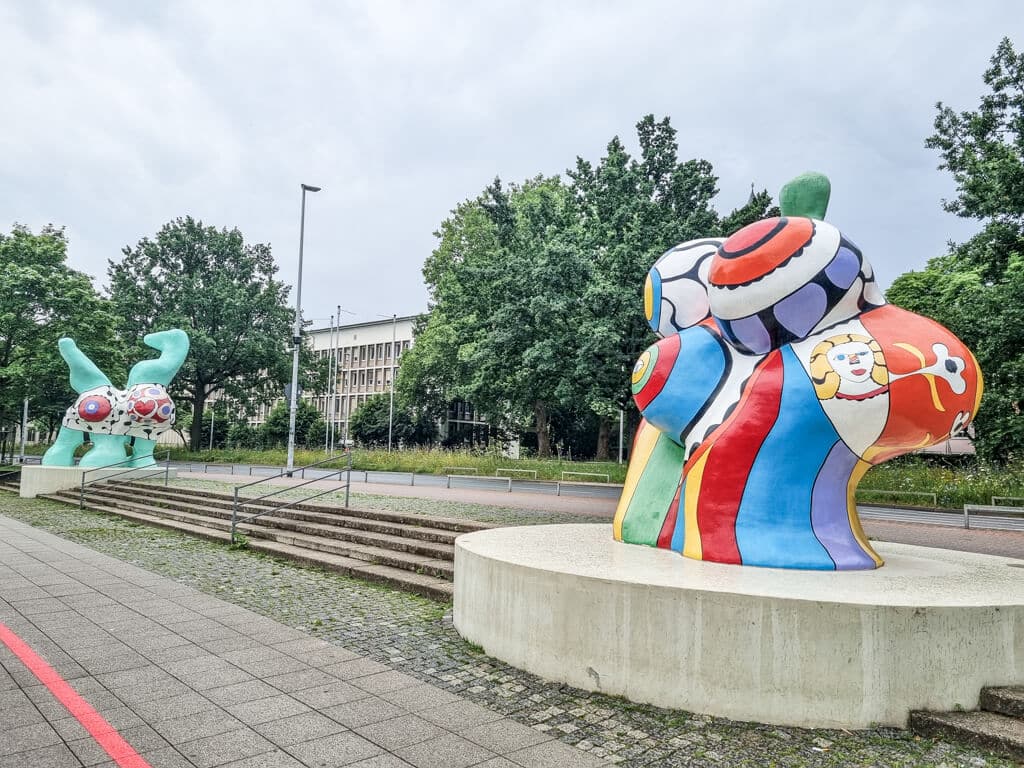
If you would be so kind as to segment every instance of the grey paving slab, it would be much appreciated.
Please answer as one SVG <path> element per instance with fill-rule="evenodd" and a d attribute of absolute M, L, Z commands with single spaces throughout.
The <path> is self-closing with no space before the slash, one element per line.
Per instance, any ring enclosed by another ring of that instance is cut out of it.
<path fill-rule="evenodd" d="M 348 731 L 311 740 L 289 747 L 287 751 L 305 765 L 311 768 L 341 768 L 382 753 L 382 748 L 355 733 Z"/>
<path fill-rule="evenodd" d="M 351 680 L 360 677 L 364 677 L 390 671 L 389 667 L 374 660 L 363 657 L 329 665 L 322 669 L 327 672 L 343 680 Z"/>
<path fill-rule="evenodd" d="M 447 731 L 428 721 L 411 714 L 407 714 L 393 719 L 385 720 L 355 728 L 355 732 L 390 751 L 409 746 L 425 741 L 447 735 Z"/>
<path fill-rule="evenodd" d="M 356 728 L 373 723 L 396 718 L 405 715 L 408 711 L 392 703 L 377 697 L 369 696 L 368 697 L 321 709 L 322 713 L 339 723 L 350 728 Z"/>
<path fill-rule="evenodd" d="M 320 709 L 365 698 L 371 695 L 364 690 L 342 681 L 331 678 L 331 682 L 326 682 L 313 687 L 290 693 L 293 697 L 313 708 Z"/>
<path fill-rule="evenodd" d="M 304 764 L 282 750 L 276 749 L 269 752 L 224 764 L 219 768 L 306 768 Z"/>
<path fill-rule="evenodd" d="M 258 733 L 248 727 L 195 740 L 175 747 L 179 752 L 198 768 L 210 768 L 268 752 L 274 750 L 274 745 Z"/>
<path fill-rule="evenodd" d="M 68 746 L 62 743 L 9 755 L 0 755 L 0 768 L 79 768 L 83 765 Z"/>
<path fill-rule="evenodd" d="M 553 736 L 507 719 L 502 719 L 478 725 L 459 732 L 461 736 L 498 754 L 507 754 L 531 746 L 552 740 Z"/>
<path fill-rule="evenodd" d="M 497 756 L 493 752 L 453 734 L 448 734 L 413 745 L 395 750 L 395 754 L 418 768 L 466 768 Z"/>
<path fill-rule="evenodd" d="M 218 709 L 194 713 L 171 719 L 163 719 L 152 723 L 151 727 L 170 743 L 176 745 L 219 734 L 240 729 L 244 726 L 241 722 Z"/>
<path fill-rule="evenodd" d="M 382 693 L 380 697 L 414 712 L 459 702 L 462 698 L 457 695 L 428 684 L 419 684 Z"/>
<path fill-rule="evenodd" d="M 275 744 L 284 747 L 339 733 L 348 730 L 345 726 L 318 712 L 309 711 L 304 713 L 251 725 L 253 729 Z"/>
<path fill-rule="evenodd" d="M 285 694 L 281 694 L 276 696 L 255 700 L 226 707 L 227 711 L 239 720 L 247 725 L 253 725 L 296 715 L 307 713 L 312 711 L 309 706 Z"/>
<path fill-rule="evenodd" d="M 449 730 L 460 734 L 466 729 L 473 728 L 484 723 L 488 723 L 502 719 L 502 715 L 469 701 L 461 700 L 456 702 L 418 711 L 419 716 L 430 721 L 443 726 Z"/>
<path fill-rule="evenodd" d="M 411 764 L 389 753 L 385 753 L 352 764 L 347 768 L 413 768 Z"/>
<path fill-rule="evenodd" d="M 507 758 L 523 768 L 599 768 L 608 762 L 587 754 L 580 750 L 557 741 L 553 741 L 542 744 L 532 746 L 506 754 Z"/>
<path fill-rule="evenodd" d="M 63 741 L 50 724 L 46 722 L 39 722 L 3 729 L 0 733 L 0 755 L 11 755 L 26 751 L 38 749 L 60 743 Z"/>

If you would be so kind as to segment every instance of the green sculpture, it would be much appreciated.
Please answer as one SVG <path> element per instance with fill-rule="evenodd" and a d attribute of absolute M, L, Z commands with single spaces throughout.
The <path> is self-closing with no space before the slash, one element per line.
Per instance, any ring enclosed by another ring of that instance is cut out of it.
<path fill-rule="evenodd" d="M 175 329 L 147 335 L 143 340 L 146 345 L 161 352 L 160 357 L 140 361 L 132 367 L 125 390 L 116 389 L 105 374 L 80 350 L 71 338 L 62 338 L 58 344 L 61 355 L 69 367 L 71 387 L 80 394 L 75 403 L 67 410 L 55 443 L 45 453 L 41 464 L 52 466 L 74 466 L 74 451 L 85 442 L 93 445 L 80 461 L 80 466 L 93 467 L 121 464 L 131 467 L 154 466 L 153 452 L 157 437 L 173 427 L 175 416 L 174 404 L 166 389 L 186 358 L 190 341 L 184 331 Z M 132 446 L 132 461 L 125 465 L 127 445 Z"/>

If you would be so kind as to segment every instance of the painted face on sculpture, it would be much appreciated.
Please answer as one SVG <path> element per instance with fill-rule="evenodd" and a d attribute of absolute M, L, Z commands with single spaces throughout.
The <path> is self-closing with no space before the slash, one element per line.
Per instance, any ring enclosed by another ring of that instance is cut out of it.
<path fill-rule="evenodd" d="M 845 382 L 860 383 L 867 381 L 871 376 L 873 362 L 873 353 L 867 344 L 859 341 L 852 341 L 834 347 L 827 352 L 828 359 L 833 369 Z"/>

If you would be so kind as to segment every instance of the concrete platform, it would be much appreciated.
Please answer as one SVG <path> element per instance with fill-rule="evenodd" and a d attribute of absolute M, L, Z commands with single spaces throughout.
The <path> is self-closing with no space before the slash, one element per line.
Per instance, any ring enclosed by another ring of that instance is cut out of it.
<path fill-rule="evenodd" d="M 614 542 L 610 525 L 559 525 L 495 529 L 463 535 L 456 542 L 454 624 L 463 637 L 482 646 L 487 653 L 548 679 L 656 705 L 750 721 L 809 727 L 865 728 L 874 724 L 904 726 L 912 709 L 976 709 L 982 686 L 1024 684 L 1024 571 L 1021 560 L 897 544 L 876 544 L 887 565 L 875 571 L 824 573 L 733 566 L 689 560 L 676 553 Z"/>
<path fill-rule="evenodd" d="M 136 480 L 150 478 L 155 479 L 164 477 L 165 468 L 158 466 L 138 469 L 127 473 L 125 467 L 106 468 L 23 465 L 21 472 L 20 498 L 33 498 L 38 495 L 52 493 L 56 491 L 81 487 L 83 473 L 88 472 L 86 479 L 89 482 L 111 478 L 119 480 Z M 168 479 L 175 479 L 178 471 L 174 468 L 169 468 Z"/>

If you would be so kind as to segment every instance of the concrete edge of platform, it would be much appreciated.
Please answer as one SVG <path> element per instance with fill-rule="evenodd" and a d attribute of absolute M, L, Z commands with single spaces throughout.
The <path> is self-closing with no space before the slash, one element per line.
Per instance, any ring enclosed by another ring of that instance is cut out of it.
<path fill-rule="evenodd" d="M 24 465 L 21 470 L 20 497 L 25 498 L 33 498 L 42 494 L 81 487 L 84 474 L 88 483 L 115 478 L 119 480 L 155 479 L 176 479 L 178 471 L 174 468 L 167 469 L 157 466 L 128 470 L 122 467 L 108 469 L 99 467 Z"/>
<path fill-rule="evenodd" d="M 896 545 L 882 545 L 882 555 L 891 560 L 911 550 L 920 550 L 921 572 L 896 568 L 863 573 L 848 584 L 877 584 L 878 600 L 828 598 L 818 585 L 801 593 L 793 574 L 772 569 L 744 569 L 762 582 L 781 576 L 786 584 L 770 595 L 722 580 L 722 569 L 739 567 L 687 561 L 690 582 L 670 583 L 629 573 L 639 559 L 657 560 L 656 570 L 675 566 L 678 554 L 610 542 L 610 527 L 565 525 L 499 529 L 463 535 L 456 542 L 454 624 L 461 635 L 493 656 L 545 678 L 645 703 L 737 719 L 792 726 L 862 728 L 877 725 L 905 726 L 911 709 L 975 709 L 982 686 L 1024 684 L 1024 597 L 996 595 L 989 601 L 982 599 L 986 589 L 1006 591 L 997 576 L 1005 558 Z M 978 604 L 926 599 L 932 590 L 952 590 L 972 579 Z M 718 585 L 713 589 L 700 588 L 701 571 Z M 899 595 L 882 595 L 914 578 Z M 808 584 L 821 574 L 806 573 Z"/>

